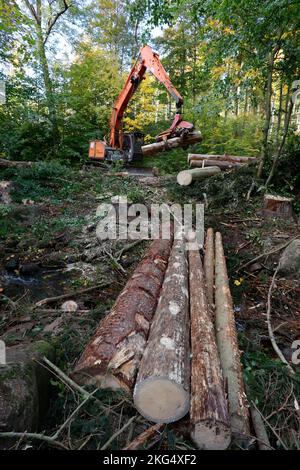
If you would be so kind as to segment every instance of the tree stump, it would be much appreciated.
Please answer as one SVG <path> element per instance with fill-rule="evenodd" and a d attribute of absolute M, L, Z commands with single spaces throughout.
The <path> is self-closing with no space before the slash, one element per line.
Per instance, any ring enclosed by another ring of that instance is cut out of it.
<path fill-rule="evenodd" d="M 293 198 L 289 198 L 275 195 L 265 194 L 264 197 L 263 207 L 262 214 L 266 217 L 271 217 L 287 219 L 294 219 L 295 217 L 293 210 L 292 204 L 293 202 Z"/>

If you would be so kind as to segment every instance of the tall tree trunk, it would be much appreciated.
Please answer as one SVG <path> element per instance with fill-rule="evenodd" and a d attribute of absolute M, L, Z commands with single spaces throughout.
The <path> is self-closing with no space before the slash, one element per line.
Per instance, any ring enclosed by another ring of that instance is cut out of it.
<path fill-rule="evenodd" d="M 273 158 L 272 165 L 269 175 L 266 182 L 266 186 L 268 186 L 274 176 L 278 161 L 282 153 L 285 143 L 286 139 L 293 110 L 294 104 L 294 103 L 291 97 L 290 96 L 288 108 L 284 125 L 284 130 L 281 142 L 280 143 L 277 148 L 276 154 Z"/>
<path fill-rule="evenodd" d="M 53 137 L 56 144 L 59 139 L 59 132 L 57 120 L 57 116 L 54 97 L 52 80 L 50 76 L 49 69 L 48 61 L 46 55 L 43 35 L 42 30 L 40 24 L 36 24 L 37 40 L 37 47 L 39 59 L 42 71 L 45 90 L 47 104 L 49 111 L 49 117 L 52 125 L 53 131 Z"/>
<path fill-rule="evenodd" d="M 279 137 L 281 126 L 282 110 L 283 92 L 283 83 L 281 80 L 280 85 L 279 96 L 278 115 L 277 121 L 276 138 L 276 146 L 278 146 L 279 141 Z"/>
<path fill-rule="evenodd" d="M 268 63 L 268 73 L 266 85 L 265 108 L 265 119 L 263 131 L 262 147 L 261 152 L 261 158 L 258 170 L 257 176 L 261 178 L 265 162 L 267 158 L 268 150 L 268 139 L 270 126 L 271 116 L 271 110 L 272 88 L 273 74 L 274 64 L 275 58 L 280 46 L 277 44 L 270 53 Z"/>

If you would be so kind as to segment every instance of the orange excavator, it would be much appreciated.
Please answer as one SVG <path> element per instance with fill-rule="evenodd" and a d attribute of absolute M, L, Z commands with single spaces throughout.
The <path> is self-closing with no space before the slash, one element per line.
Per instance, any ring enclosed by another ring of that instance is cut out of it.
<path fill-rule="evenodd" d="M 147 69 L 165 86 L 167 90 L 174 99 L 176 103 L 176 113 L 170 128 L 158 135 L 156 141 L 166 141 L 174 137 L 183 137 L 193 131 L 194 125 L 183 120 L 181 114 L 181 110 L 183 103 L 183 98 L 172 84 L 168 75 L 159 59 L 159 55 L 147 45 L 141 48 L 139 56 L 132 68 L 126 81 L 114 105 L 110 121 L 110 131 L 109 142 L 96 140 L 90 142 L 89 153 L 89 159 L 96 161 L 114 161 L 121 160 L 126 163 L 130 163 L 142 159 L 142 147 L 144 143 L 144 136 L 141 132 L 123 133 L 122 120 L 125 111 L 131 98 L 144 78 Z"/>

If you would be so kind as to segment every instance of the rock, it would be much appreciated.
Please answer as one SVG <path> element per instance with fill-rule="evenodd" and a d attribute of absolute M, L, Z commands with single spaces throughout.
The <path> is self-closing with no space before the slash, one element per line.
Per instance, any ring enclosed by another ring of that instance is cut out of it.
<path fill-rule="evenodd" d="M 11 431 L 21 432 L 24 431 L 34 431 L 38 429 L 38 425 L 48 408 L 50 376 L 49 372 L 41 365 L 37 361 L 41 362 L 44 356 L 54 361 L 54 349 L 50 344 L 44 341 L 39 341 L 28 345 L 20 345 L 6 348 L 6 364 L 0 364 L 0 432 Z M 7 440 L 0 439 L 0 448 L 6 448 L 13 444 Z"/>
<path fill-rule="evenodd" d="M 63 310 L 65 312 L 74 312 L 78 310 L 78 304 L 74 301 L 70 300 L 65 302 L 61 305 L 61 310 Z"/>
<path fill-rule="evenodd" d="M 295 239 L 286 247 L 281 256 L 279 262 L 279 273 L 286 277 L 295 278 L 299 278 L 300 274 L 300 239 Z"/>

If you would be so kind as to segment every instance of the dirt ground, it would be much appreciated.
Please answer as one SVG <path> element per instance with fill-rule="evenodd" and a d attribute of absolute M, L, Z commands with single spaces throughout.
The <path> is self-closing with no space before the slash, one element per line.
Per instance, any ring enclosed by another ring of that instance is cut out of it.
<path fill-rule="evenodd" d="M 126 196 L 130 201 L 148 204 L 166 202 L 205 202 L 205 225 L 222 233 L 227 262 L 248 398 L 260 411 L 264 417 L 272 448 L 300 449 L 300 417 L 297 405 L 300 395 L 299 369 L 292 379 L 273 350 L 268 332 L 266 317 L 268 293 L 275 267 L 282 252 L 281 246 L 299 234 L 299 226 L 293 221 L 265 218 L 261 214 L 262 196 L 256 193 L 248 203 L 245 196 L 252 182 L 251 172 L 241 171 L 221 176 L 208 183 L 200 183 L 190 188 L 179 188 L 171 178 L 131 177 L 123 178 L 105 176 L 101 169 L 88 167 L 77 171 L 68 169 L 63 175 L 58 167 L 50 169 L 46 167 L 35 170 L 1 170 L 0 180 L 13 181 L 12 202 L 1 206 L 0 243 L 0 325 L 1 337 L 7 346 L 24 345 L 43 339 L 55 346 L 55 364 L 66 374 L 70 373 L 98 323 L 108 312 L 140 259 L 149 242 L 144 241 L 121 252 L 127 242 L 99 242 L 96 237 L 97 207 L 117 195 Z M 59 436 L 59 442 L 69 449 L 119 449 L 124 447 L 138 434 L 152 424 L 138 416 L 132 420 L 136 413 L 130 399 L 125 394 L 108 391 L 97 391 L 66 425 Z M 282 278 L 278 274 L 272 294 L 272 325 L 278 345 L 287 360 L 291 362 L 292 342 L 300 338 L 300 317 L 299 280 Z M 53 374 L 51 381 L 51 397 L 40 428 L 48 436 L 52 436 L 82 402 L 82 396 Z M 186 419 L 178 423 L 162 427 L 154 439 L 147 444 L 151 447 L 162 449 L 193 449 L 194 445 L 189 439 Z M 10 448 L 57 446 L 56 442 L 24 438 L 11 442 Z M 63 312 L 61 306 L 65 300 L 74 300 L 78 305 L 77 312 Z M 42 305 L 37 303 L 46 298 L 60 296 L 67 293 L 67 298 L 53 299 Z M 274 252 L 255 261 L 256 256 L 270 251 Z"/>

